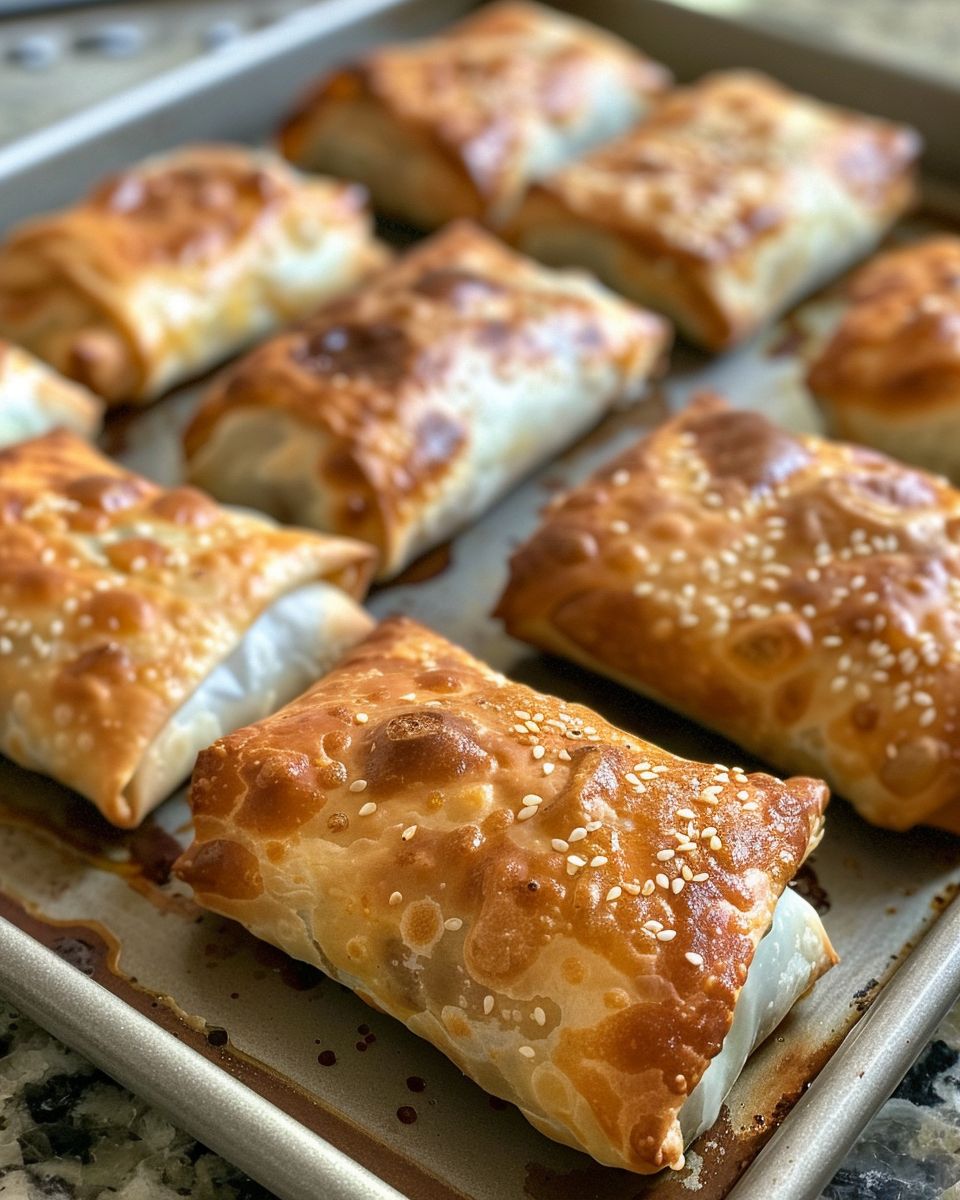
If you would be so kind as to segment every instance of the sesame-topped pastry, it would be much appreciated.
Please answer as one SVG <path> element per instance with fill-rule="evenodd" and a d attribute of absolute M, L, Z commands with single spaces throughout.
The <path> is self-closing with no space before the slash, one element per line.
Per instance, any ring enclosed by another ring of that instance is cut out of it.
<path fill-rule="evenodd" d="M 479 515 L 520 478 L 597 423 L 611 409 L 638 401 L 665 356 L 670 334 L 663 320 L 626 303 L 580 272 L 552 272 L 515 253 L 469 222 L 459 222 L 421 243 L 356 292 L 330 304 L 304 324 L 260 346 L 216 380 L 185 435 L 189 478 L 222 500 L 260 508 L 278 518 L 368 540 L 379 549 L 379 577 L 387 577 Z"/>
<path fill-rule="evenodd" d="M 84 437 L 93 438 L 102 424 L 103 408 L 101 401 L 85 388 L 64 378 L 18 346 L 0 340 L 0 447 L 32 437 L 58 427 L 68 429 Z"/>
<path fill-rule="evenodd" d="M 497 223 L 515 209 L 530 182 L 604 140 L 617 135 L 645 114 L 653 97 L 670 85 L 669 72 L 617 37 L 590 24 L 538 4 L 507 0 L 485 6 L 437 37 L 378 49 L 321 80 L 279 132 L 282 151 L 297 165 L 363 181 L 370 189 L 378 209 L 426 229 L 461 216 Z"/>
<path fill-rule="evenodd" d="M 590 710 L 515 684 L 439 636 L 404 617 L 381 625 L 313 688 L 273 717 L 224 738 L 200 754 L 190 793 L 197 839 L 175 867 L 201 903 L 332 976 L 439 1048 L 483 1088 L 515 1103 L 539 1130 L 610 1165 L 645 1173 L 682 1166 L 684 1145 L 713 1122 L 745 1059 L 835 958 L 816 912 L 787 885 L 821 834 L 827 788 L 815 779 L 788 780 L 685 760 L 612 726 Z"/>
<path fill-rule="evenodd" d="M 653 432 L 579 488 L 553 502 L 540 529 L 513 557 L 511 578 L 498 610 L 512 634 L 594 668 L 718 730 L 781 769 L 821 775 L 869 821 L 898 830 L 922 823 L 960 828 L 960 494 L 945 482 L 861 447 L 785 432 L 754 412 L 739 411 L 708 395 Z"/>
<path fill-rule="evenodd" d="M 385 260 L 385 251 L 373 240 L 363 187 L 298 174 L 276 155 L 235 145 L 196 145 L 151 158 L 103 181 L 89 196 L 71 208 L 22 223 L 0 243 L 0 334 L 20 343 L 71 378 L 80 381 L 111 403 L 146 403 L 178 383 L 205 370 L 262 335 L 308 313 L 325 299 L 351 286 Z"/>
<path fill-rule="evenodd" d="M 359 543 L 293 530 L 279 530 L 266 520 L 225 510 L 192 488 L 165 489 L 114 464 L 73 434 L 60 431 L 0 451 L 0 752 L 25 767 L 41 772 L 85 795 L 116 825 L 133 827 L 189 774 L 198 751 L 223 733 L 272 711 L 314 680 L 337 655 L 365 635 L 372 622 L 354 602 L 363 595 L 372 570 L 371 551 Z"/>
<path fill-rule="evenodd" d="M 808 384 L 835 435 L 860 441 L 915 464 L 960 480 L 960 237 L 943 235 L 881 254 L 853 276 L 846 290 L 847 307 L 837 328 L 808 373 Z"/>
<path fill-rule="evenodd" d="M 508 232 L 518 247 L 550 264 L 586 266 L 620 292 L 669 315 L 690 339 L 716 350 L 745 338 L 801 296 L 867 252 L 914 198 L 913 170 L 920 141 L 911 129 L 832 107 L 790 91 L 761 74 L 716 73 L 661 100 L 646 123 L 534 185 Z"/>

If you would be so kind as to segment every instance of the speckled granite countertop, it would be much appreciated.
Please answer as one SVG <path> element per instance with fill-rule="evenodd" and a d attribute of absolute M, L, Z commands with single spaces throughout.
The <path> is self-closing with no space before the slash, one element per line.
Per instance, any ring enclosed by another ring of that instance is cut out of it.
<path fill-rule="evenodd" d="M 164 1200 L 187 1196 L 197 1200 L 270 1200 L 270 1194 L 93 1067 L 0 999 L 0 1196 L 5 1200 Z M 824 1200 L 960 1200 L 960 1009 L 958 1005 L 897 1091 L 873 1121 L 824 1194 Z"/>

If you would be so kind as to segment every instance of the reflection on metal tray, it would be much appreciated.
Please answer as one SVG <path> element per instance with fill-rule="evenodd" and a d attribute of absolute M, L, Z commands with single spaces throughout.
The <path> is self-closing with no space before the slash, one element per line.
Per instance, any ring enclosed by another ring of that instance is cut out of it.
<path fill-rule="evenodd" d="M 586 1196 L 607 1200 L 735 1196 L 740 1200 L 813 1198 L 863 1124 L 909 1065 L 960 984 L 960 905 L 947 906 L 960 885 L 960 841 L 925 830 L 899 836 L 867 827 L 842 801 L 832 805 L 826 839 L 796 884 L 823 910 L 842 961 L 750 1061 L 715 1126 L 693 1146 L 685 1170 L 645 1179 L 604 1168 L 538 1134 L 509 1106 L 489 1098 L 438 1053 L 331 981 L 266 947 L 229 922 L 202 912 L 167 874 L 177 847 L 189 839 L 189 813 L 181 795 L 167 803 L 135 834 L 113 831 L 83 802 L 53 785 L 0 764 L 0 915 L 0 986 L 15 1002 L 136 1090 L 168 1109 L 195 1134 L 284 1197 L 417 1197 L 552 1200 Z M 703 385 L 718 387 L 743 406 L 760 406 L 791 428 L 812 428 L 817 421 L 800 382 L 801 361 L 830 297 L 756 343 L 717 361 L 682 350 L 661 393 L 631 413 L 619 414 L 503 501 L 473 528 L 371 598 L 376 615 L 402 609 L 527 683 L 592 705 L 615 722 L 678 752 L 714 761 L 745 760 L 729 744 L 614 685 L 509 640 L 488 615 L 504 581 L 509 551 L 531 530 L 551 490 L 578 480 Z M 11 217 L 47 184 L 50 203 L 73 196 L 102 169 L 190 136 L 259 137 L 283 110 L 296 87 L 328 62 L 366 43 L 438 24 L 466 6 L 455 3 L 328 0 L 322 9 L 224 54 L 209 75 L 188 67 L 177 79 L 149 85 L 128 101 L 0 155 L 3 204 Z M 124 462 L 167 483 L 180 475 L 178 432 L 197 400 L 194 386 L 142 414 L 112 418 L 103 445 Z M 828 1060 L 827 1068 L 792 1114 L 791 1108 Z M 754 1167 L 748 1165 L 777 1126 L 781 1128 Z M 610 3 L 611 14 L 624 26 L 628 7 Z M 869 1008 L 869 1015 L 831 1060 L 844 1037 Z M 641 28 L 647 0 L 632 10 Z"/>

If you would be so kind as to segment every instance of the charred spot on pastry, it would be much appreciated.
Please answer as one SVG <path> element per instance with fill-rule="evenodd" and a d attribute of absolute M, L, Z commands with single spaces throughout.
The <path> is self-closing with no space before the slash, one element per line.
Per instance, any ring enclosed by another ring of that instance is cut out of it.
<path fill-rule="evenodd" d="M 363 773 L 370 789 L 383 791 L 415 785 L 434 785 L 493 768 L 493 760 L 479 744 L 476 731 L 469 721 L 438 709 L 422 709 L 400 714 L 376 725 L 367 736 Z"/>
<path fill-rule="evenodd" d="M 232 840 L 216 839 L 192 847 L 177 864 L 176 873 L 192 886 L 196 892 L 220 896 L 226 899 L 242 900 L 255 899 L 263 893 L 263 881 L 257 858 L 247 848 Z"/>
<path fill-rule="evenodd" d="M 715 479 L 741 483 L 752 491 L 770 488 L 782 483 L 810 462 L 811 452 L 796 438 L 773 424 L 760 414 L 747 411 L 724 409 L 699 413 L 687 426 L 696 439 L 697 451 Z"/>
<path fill-rule="evenodd" d="M 252 764 L 241 772 L 248 786 L 245 798 L 235 817 L 238 824 L 265 836 L 280 836 L 293 832 L 315 816 L 325 803 L 325 798 L 317 787 L 317 774 L 308 756 L 298 751 L 276 749 L 268 759 L 259 764 Z"/>
<path fill-rule="evenodd" d="M 448 267 L 426 270 L 410 286 L 414 292 L 451 305 L 460 312 L 487 297 L 504 294 L 505 288 L 495 280 L 463 268 Z"/>
<path fill-rule="evenodd" d="M 365 377 L 387 386 L 399 383 L 408 373 L 414 350 L 405 331 L 398 326 L 385 321 L 373 321 L 368 323 L 348 322 L 334 324 L 313 332 L 305 331 L 293 339 L 289 357 L 302 369 L 314 375 Z"/>

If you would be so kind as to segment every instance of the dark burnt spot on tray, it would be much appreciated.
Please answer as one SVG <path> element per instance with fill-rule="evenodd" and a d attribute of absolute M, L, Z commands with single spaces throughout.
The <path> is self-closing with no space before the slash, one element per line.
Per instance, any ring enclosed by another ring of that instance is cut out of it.
<path fill-rule="evenodd" d="M 794 890 L 815 909 L 818 914 L 822 915 L 830 910 L 831 904 L 828 894 L 819 881 L 813 866 L 808 861 L 800 867 L 792 883 Z"/>
<path fill-rule="evenodd" d="M 416 1122 L 418 1117 L 416 1109 L 411 1106 L 405 1105 L 399 1107 L 396 1111 L 397 1118 L 402 1124 L 410 1125 Z"/>
<path fill-rule="evenodd" d="M 306 331 L 295 340 L 290 352 L 291 359 L 304 370 L 315 375 L 331 376 L 338 375 L 368 378 L 384 386 L 397 385 L 409 372 L 414 349 L 404 331 L 388 322 L 351 323 L 343 322 L 312 332 Z"/>
<path fill-rule="evenodd" d="M 367 1043 L 364 1041 L 359 1041 L 355 1043 L 355 1049 L 359 1052 L 365 1052 L 367 1049 Z"/>
<path fill-rule="evenodd" d="M 906 1100 L 916 1105 L 926 1107 L 935 1107 L 945 1103 L 944 1097 L 936 1090 L 935 1084 L 940 1077 L 957 1065 L 960 1060 L 960 1050 L 955 1049 L 942 1040 L 938 1039 L 931 1042 L 905 1078 L 893 1093 L 894 1098 Z"/>
<path fill-rule="evenodd" d="M 321 1066 L 328 1067 L 335 1065 L 337 1061 L 336 1053 L 333 1050 L 327 1049 L 320 1052 L 317 1057 L 317 1061 Z"/>
<path fill-rule="evenodd" d="M 65 936 L 57 939 L 52 944 L 52 948 L 56 954 L 76 968 L 83 974 L 91 977 L 95 974 L 98 963 L 99 955 L 97 948 L 90 943 L 78 938 Z"/>
<path fill-rule="evenodd" d="M 229 1036 L 226 1030 L 220 1027 L 210 1027 L 206 1034 L 206 1039 L 211 1046 L 218 1047 L 225 1046 L 229 1040 Z"/>
<path fill-rule="evenodd" d="M 854 1005 L 858 1012 L 863 1013 L 868 1009 L 875 998 L 877 992 L 881 985 L 878 979 L 872 978 L 865 984 L 855 992 L 853 998 Z"/>
<path fill-rule="evenodd" d="M 637 1176 L 624 1171 L 597 1165 L 565 1171 L 560 1171 L 538 1163 L 527 1163 L 524 1184 L 524 1195 L 532 1200 L 583 1200 L 588 1197 L 592 1200 L 622 1200 L 626 1197 L 636 1200 L 648 1191 L 656 1191 L 656 1185 L 649 1186 L 638 1193 Z"/>
<path fill-rule="evenodd" d="M 409 1091 L 416 1093 L 422 1093 L 426 1088 L 426 1083 L 423 1078 L 416 1076 L 407 1077 L 406 1084 Z"/>
<path fill-rule="evenodd" d="M 129 846 L 131 858 L 139 867 L 143 876 L 149 881 L 159 885 L 164 885 L 169 881 L 173 864 L 182 852 L 183 848 L 178 841 L 152 820 L 148 819 L 131 836 Z"/>

